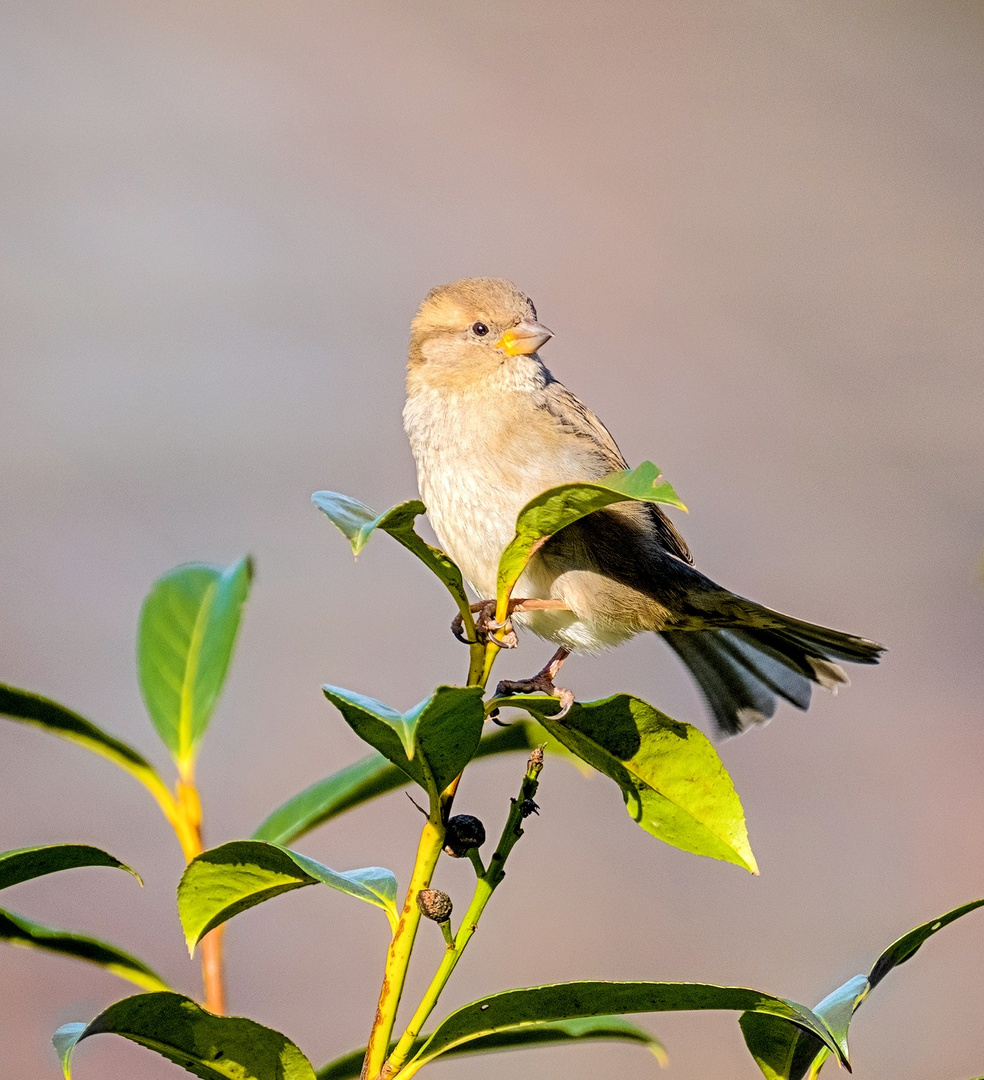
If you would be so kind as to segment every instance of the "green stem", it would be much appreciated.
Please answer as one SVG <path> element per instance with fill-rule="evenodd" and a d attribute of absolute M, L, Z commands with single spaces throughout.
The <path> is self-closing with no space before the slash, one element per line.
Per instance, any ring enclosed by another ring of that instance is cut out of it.
<path fill-rule="evenodd" d="M 383 981 L 378 1001 L 376 1015 L 370 1035 L 362 1072 L 363 1080 L 376 1080 L 386 1059 L 401 997 L 405 984 L 410 958 L 421 916 L 416 897 L 419 891 L 428 887 L 443 846 L 445 829 L 440 817 L 435 821 L 433 811 L 422 831 L 413 872 L 403 908 L 388 950 Z"/>
<path fill-rule="evenodd" d="M 469 645 L 469 666 L 468 677 L 466 685 L 486 685 L 482 678 L 484 668 L 486 649 L 477 639 L 473 615 L 466 599 L 456 599 L 462 619 L 464 636 L 475 644 Z"/>
<path fill-rule="evenodd" d="M 459 927 L 453 947 L 446 952 L 418 1007 L 380 1074 L 380 1080 L 389 1080 L 397 1076 L 402 1080 L 412 1075 L 416 1070 L 411 1062 L 407 1069 L 401 1072 L 424 1023 L 428 1019 L 451 975 L 475 931 L 481 916 L 492 895 L 505 876 L 505 864 L 512 849 L 523 834 L 522 821 L 531 811 L 531 805 L 538 786 L 538 779 L 543 763 L 543 751 L 540 747 L 531 754 L 518 797 L 512 800 L 510 810 L 498 844 L 487 869 L 477 882 L 472 899 Z"/>
<path fill-rule="evenodd" d="M 445 826 L 460 776 L 444 792 L 437 807 L 432 806 L 419 842 L 414 866 L 403 909 L 389 946 L 377 1008 L 368 1043 L 361 1076 L 363 1080 L 378 1080 L 386 1060 L 398 1009 L 421 916 L 416 900 L 419 891 L 428 888 L 444 843 Z M 486 646 L 479 644 L 470 646 L 468 684 L 485 687 L 499 647 L 491 642 Z M 468 606 L 459 605 L 466 634 L 471 639 L 475 638 L 474 621 Z"/>
<path fill-rule="evenodd" d="M 489 637 L 487 645 L 483 651 L 482 668 L 478 684 L 485 688 L 491 673 L 492 668 L 499 652 L 500 648 L 494 637 Z"/>

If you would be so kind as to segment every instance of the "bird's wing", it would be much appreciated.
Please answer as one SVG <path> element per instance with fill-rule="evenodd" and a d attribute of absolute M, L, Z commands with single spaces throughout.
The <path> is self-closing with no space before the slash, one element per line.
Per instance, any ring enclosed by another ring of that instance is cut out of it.
<path fill-rule="evenodd" d="M 561 383 L 551 378 L 539 393 L 537 405 L 546 411 L 563 430 L 588 444 L 597 456 L 602 470 L 598 476 L 629 468 L 628 464 L 610 433 L 598 417 Z M 683 538 L 659 507 L 654 504 L 640 504 L 650 516 L 655 535 L 666 550 L 690 564 L 694 562 L 693 555 Z"/>

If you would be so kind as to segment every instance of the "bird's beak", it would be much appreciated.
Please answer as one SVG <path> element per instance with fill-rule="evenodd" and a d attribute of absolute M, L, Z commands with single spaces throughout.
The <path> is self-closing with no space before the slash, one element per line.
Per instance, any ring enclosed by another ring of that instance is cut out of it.
<path fill-rule="evenodd" d="M 534 353 L 553 336 L 552 332 L 538 322 L 532 319 L 523 319 L 516 326 L 505 332 L 495 344 L 509 356 L 522 355 L 528 355 Z"/>

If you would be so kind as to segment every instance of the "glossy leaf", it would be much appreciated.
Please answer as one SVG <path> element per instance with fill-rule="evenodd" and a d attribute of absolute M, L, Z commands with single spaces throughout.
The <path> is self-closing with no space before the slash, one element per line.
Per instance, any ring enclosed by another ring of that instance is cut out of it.
<path fill-rule="evenodd" d="M 0 940 L 16 945 L 40 949 L 101 966 L 110 972 L 147 990 L 167 990 L 167 984 L 152 970 L 132 955 L 106 942 L 87 936 L 42 926 L 10 911 L 0 910 Z"/>
<path fill-rule="evenodd" d="M 355 733 L 401 769 L 435 798 L 444 790 L 474 756 L 480 740 L 485 717 L 481 687 L 440 687 L 429 697 L 406 713 L 401 713 L 376 700 L 338 687 L 323 686 L 324 695 L 336 706 Z"/>
<path fill-rule="evenodd" d="M 178 911 L 190 953 L 206 933 L 239 913 L 280 894 L 310 885 L 321 883 L 383 909 L 394 926 L 396 919 L 396 879 L 390 871 L 375 866 L 344 872 L 335 871 L 310 858 L 276 845 L 251 840 L 230 842 L 204 852 L 189 863 L 178 886 Z"/>
<path fill-rule="evenodd" d="M 521 1028 L 508 1029 L 472 1039 L 447 1051 L 442 1057 L 455 1057 L 463 1054 L 539 1048 L 581 1041 L 622 1041 L 636 1043 L 648 1049 L 662 1066 L 667 1065 L 667 1057 L 662 1043 L 639 1026 L 619 1016 L 602 1016 L 532 1024 Z M 325 1065 L 317 1073 L 318 1080 L 356 1080 L 360 1075 L 365 1051 L 363 1047 Z M 416 1053 L 428 1039 L 425 1035 L 415 1042 L 411 1053 Z"/>
<path fill-rule="evenodd" d="M 503 551 L 498 567 L 497 594 L 500 604 L 508 597 L 538 545 L 548 537 L 591 513 L 620 502 L 633 501 L 670 505 L 686 511 L 686 507 L 668 482 L 660 480 L 660 470 L 650 462 L 644 462 L 634 469 L 620 471 L 597 481 L 566 484 L 548 489 L 530 500 L 519 513 L 514 537 Z"/>
<path fill-rule="evenodd" d="M 100 1033 L 116 1034 L 154 1051 L 202 1080 L 315 1080 L 313 1067 L 295 1044 L 281 1034 L 245 1018 L 214 1016 L 189 999 L 174 993 L 162 992 L 129 997 L 110 1006 L 88 1024 L 65 1024 L 54 1034 L 53 1042 L 61 1058 L 65 1077 L 70 1080 L 72 1055 L 80 1041 Z"/>
<path fill-rule="evenodd" d="M 560 723 L 550 718 L 558 708 L 557 700 L 543 696 L 519 696 L 501 699 L 501 704 L 525 709 L 537 717 L 549 733 L 575 755 L 615 781 L 621 789 L 629 815 L 648 833 L 685 851 L 726 861 L 758 873 L 756 862 L 749 845 L 744 815 L 738 795 L 714 747 L 698 729 L 672 719 L 638 698 L 620 694 L 600 701 L 575 704 Z"/>
<path fill-rule="evenodd" d="M 829 1055 L 829 1051 L 814 1035 L 773 1016 L 745 1013 L 739 1021 L 746 1044 L 767 1080 L 788 1080 L 793 1077 L 802 1080 L 812 1068 L 817 1068 Z M 847 1034 L 853 1012 L 868 993 L 869 985 L 866 977 L 860 974 L 845 983 L 817 1005 L 813 1011 L 827 1024 L 843 1054 L 848 1055 Z"/>
<path fill-rule="evenodd" d="M 906 962 L 916 953 L 923 943 L 936 933 L 956 920 L 973 911 L 984 906 L 984 899 L 978 899 L 956 908 L 915 928 L 898 939 L 881 954 L 871 969 L 868 978 L 872 987 L 876 986 L 892 969 Z"/>
<path fill-rule="evenodd" d="M 195 750 L 205 732 L 225 679 L 252 576 L 252 560 L 245 558 L 226 568 L 197 563 L 180 566 L 159 578 L 142 606 L 138 637 L 138 675 L 145 703 L 158 734 L 180 766 L 187 766 L 194 758 Z"/>
<path fill-rule="evenodd" d="M 537 1023 L 614 1014 L 694 1010 L 735 1010 L 761 1012 L 785 1018 L 814 1033 L 837 1055 L 841 1056 L 837 1044 L 821 1020 L 803 1006 L 750 989 L 697 983 L 625 982 L 590 982 L 584 981 L 510 990 L 477 1000 L 452 1013 L 441 1023 L 399 1076 L 408 1078 L 431 1060 L 472 1040 Z"/>
<path fill-rule="evenodd" d="M 901 937 L 880 955 L 867 976 L 857 975 L 832 992 L 813 1010 L 827 1022 L 845 1055 L 847 1051 L 847 1034 L 854 1013 L 873 988 L 894 968 L 910 959 L 927 939 L 957 919 L 984 905 L 984 899 L 979 899 L 954 909 L 936 919 L 923 924 Z M 799 1080 L 817 1075 L 829 1054 L 828 1049 L 812 1035 L 773 1017 L 743 1016 L 740 1021 L 746 1044 L 764 1075 L 770 1080 Z"/>
<path fill-rule="evenodd" d="M 414 531 L 415 518 L 425 512 L 425 505 L 418 500 L 411 500 L 397 505 L 381 514 L 377 514 L 358 500 L 336 492 L 320 491 L 312 494 L 312 501 L 338 528 L 350 542 L 354 555 L 358 555 L 376 529 L 386 532 L 421 560 L 442 582 L 454 598 L 459 608 L 469 608 L 460 570 L 443 551 L 427 543 Z"/>
<path fill-rule="evenodd" d="M 316 827 L 376 797 L 406 786 L 410 781 L 409 775 L 376 752 L 312 785 L 289 800 L 268 816 L 253 834 L 253 839 L 279 844 L 290 844 Z M 530 723 L 516 722 L 482 737 L 473 759 L 516 750 L 527 751 L 537 744 Z"/>
<path fill-rule="evenodd" d="M 55 844 L 9 851 L 0 853 L 0 890 L 24 881 L 63 870 L 89 866 L 104 866 L 122 869 L 131 874 L 142 884 L 141 878 L 133 869 L 101 849 L 86 844 Z"/>
<path fill-rule="evenodd" d="M 135 777 L 165 805 L 172 800 L 167 786 L 151 764 L 135 750 L 122 741 L 111 736 L 77 713 L 43 696 L 4 684 L 0 684 L 0 714 L 14 720 L 27 723 L 86 748 L 114 763 Z"/>

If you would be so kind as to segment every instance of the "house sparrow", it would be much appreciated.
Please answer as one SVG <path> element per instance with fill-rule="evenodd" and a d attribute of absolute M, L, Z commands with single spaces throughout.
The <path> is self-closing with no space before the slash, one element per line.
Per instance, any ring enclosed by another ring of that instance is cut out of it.
<path fill-rule="evenodd" d="M 553 335 L 539 322 L 531 299 L 506 280 L 476 278 L 434 288 L 412 321 L 404 421 L 416 463 L 420 493 L 438 539 L 481 599 L 494 598 L 499 557 L 514 535 L 518 512 L 532 497 L 557 484 L 595 480 L 629 467 L 607 429 L 544 365 L 537 352 Z M 595 652 L 618 644 L 643 631 L 656 631 L 690 668 L 721 731 L 729 735 L 772 718 L 779 697 L 806 710 L 813 682 L 833 691 L 849 681 L 837 661 L 876 664 L 884 648 L 872 641 L 791 618 L 734 594 L 697 571 L 685 541 L 657 505 L 627 502 L 594 513 L 554 534 L 533 556 L 516 587 L 513 619 L 559 647 L 549 664 L 532 679 L 499 684 L 498 693 L 542 691 L 559 695 L 567 706 L 573 697 L 552 682 L 570 652 Z"/>

